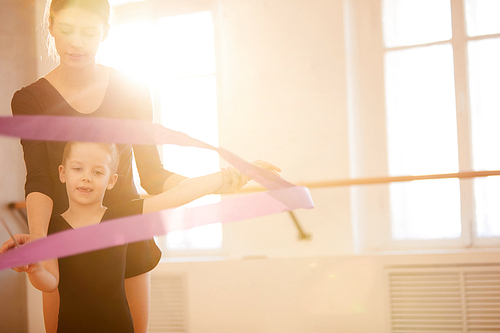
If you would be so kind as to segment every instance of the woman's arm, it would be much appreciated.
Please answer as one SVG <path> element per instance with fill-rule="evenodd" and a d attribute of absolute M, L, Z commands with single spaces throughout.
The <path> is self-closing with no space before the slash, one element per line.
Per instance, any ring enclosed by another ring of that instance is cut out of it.
<path fill-rule="evenodd" d="M 27 173 L 27 177 L 25 188 L 27 194 L 26 199 L 29 230 L 33 240 L 47 235 L 47 231 L 53 206 L 53 202 L 49 195 L 53 194 L 53 182 L 49 168 L 49 159 L 47 149 L 45 142 L 25 140 L 21 140 Z M 22 89 L 14 94 L 11 105 L 13 115 L 41 115 L 43 112 L 37 98 L 27 89 Z M 57 329 L 57 323 L 59 304 L 59 296 L 57 288 L 52 293 L 43 293 L 43 310 L 46 333 L 55 333 Z"/>
<path fill-rule="evenodd" d="M 133 320 L 134 328 L 134 332 L 139 333 L 146 333 L 148 325 L 149 309 L 150 281 L 150 273 L 148 272 L 136 276 L 125 279 L 125 289 L 127 300 Z"/>
<path fill-rule="evenodd" d="M 43 307 L 43 315 L 45 327 L 45 333 L 57 333 L 58 320 L 59 306 L 60 303 L 59 292 L 57 288 L 53 292 L 47 293 L 42 293 Z"/>
<path fill-rule="evenodd" d="M 24 244 L 46 236 L 49 222 L 52 210 L 53 203 L 51 198 L 44 194 L 36 192 L 31 192 L 26 198 L 26 205 L 28 222 L 30 234 L 18 234 L 14 236 L 19 244 Z M 14 247 L 13 239 L 10 239 L 1 245 L 0 249 L 0 253 L 3 253 Z M 18 272 L 27 271 L 28 266 L 12 268 Z"/>
<path fill-rule="evenodd" d="M 46 236 L 49 221 L 52 213 L 53 203 L 52 199 L 54 188 L 54 183 L 58 179 L 53 179 L 50 170 L 50 161 L 46 143 L 42 141 L 36 141 L 21 139 L 21 143 L 23 148 L 24 158 L 27 174 L 25 186 L 27 212 L 28 218 L 29 232 L 34 239 Z M 14 93 L 11 103 L 12 114 L 15 116 L 20 115 L 42 115 L 43 112 L 39 102 L 39 96 L 35 97 L 33 89 L 24 88 Z"/>
<path fill-rule="evenodd" d="M 48 226 L 50 219 L 52 213 L 53 203 L 52 199 L 48 196 L 42 193 L 36 192 L 32 192 L 27 195 L 26 200 L 26 205 L 28 222 L 30 235 L 35 239 L 37 238 L 44 237 L 47 235 Z"/>
<path fill-rule="evenodd" d="M 29 230 L 30 234 L 21 234 L 15 235 L 16 240 L 21 245 L 46 236 L 53 205 L 52 199 L 46 195 L 38 192 L 31 192 L 26 198 L 26 205 Z M 4 253 L 15 246 L 11 238 L 0 247 L 0 253 Z M 27 271 L 28 266 L 23 266 L 14 268 L 13 269 L 18 272 Z"/>
<path fill-rule="evenodd" d="M 157 147 L 153 145 L 133 145 L 133 152 L 142 188 L 150 195 L 156 195 L 177 185 L 182 181 L 186 179 L 186 177 L 181 176 L 164 169 L 159 156 Z"/>

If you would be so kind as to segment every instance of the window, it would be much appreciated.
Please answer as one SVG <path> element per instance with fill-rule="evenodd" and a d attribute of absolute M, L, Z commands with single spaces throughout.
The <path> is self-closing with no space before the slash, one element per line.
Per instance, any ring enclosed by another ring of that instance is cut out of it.
<path fill-rule="evenodd" d="M 500 2 L 495 0 L 382 0 L 383 67 L 387 132 L 388 171 L 391 176 L 445 173 L 475 170 L 500 170 L 500 155 L 498 147 L 500 140 L 500 62 L 500 25 L 497 15 L 500 11 Z M 423 244 L 428 240 L 460 240 L 462 246 L 479 246 L 497 242 L 500 235 L 500 177 L 488 177 L 469 180 L 448 179 L 389 184 L 391 238 L 394 244 L 418 240 Z"/>
<path fill-rule="evenodd" d="M 107 39 L 100 50 L 100 62 L 125 71 L 150 84 L 155 108 L 155 121 L 173 130 L 180 131 L 214 146 L 218 146 L 218 132 L 214 24 L 211 10 L 199 11 L 191 8 L 173 16 L 169 11 L 173 8 L 162 3 L 144 0 L 140 2 L 119 0 L 115 8 L 118 15 L 118 23 L 113 26 Z M 216 152 L 195 148 L 178 147 L 173 145 L 164 145 L 160 153 L 165 168 L 169 170 L 188 177 L 194 177 L 219 171 L 219 158 Z M 221 247 L 222 239 L 222 224 L 213 224 L 184 231 L 175 231 L 157 239 L 160 244 L 169 250 L 204 249 L 216 249 Z M 220 196 L 212 195 L 200 199 L 190 204 L 197 205 L 220 201 Z"/>

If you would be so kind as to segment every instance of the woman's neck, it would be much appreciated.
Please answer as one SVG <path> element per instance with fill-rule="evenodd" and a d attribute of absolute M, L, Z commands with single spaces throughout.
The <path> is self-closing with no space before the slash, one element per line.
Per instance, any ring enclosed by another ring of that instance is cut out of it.
<path fill-rule="evenodd" d="M 103 102 L 106 95 L 110 80 L 111 69 L 105 66 L 96 64 L 88 67 L 79 69 L 69 68 L 61 64 L 44 77 L 59 93 L 68 104 L 76 111 L 83 114 L 89 114 L 94 112 L 99 109 Z"/>
<path fill-rule="evenodd" d="M 79 89 L 87 87 L 93 84 L 98 81 L 104 73 L 105 67 L 96 63 L 93 63 L 85 67 L 77 69 L 60 64 L 50 73 L 46 76 L 50 76 L 58 82 L 62 83 L 68 89 Z"/>

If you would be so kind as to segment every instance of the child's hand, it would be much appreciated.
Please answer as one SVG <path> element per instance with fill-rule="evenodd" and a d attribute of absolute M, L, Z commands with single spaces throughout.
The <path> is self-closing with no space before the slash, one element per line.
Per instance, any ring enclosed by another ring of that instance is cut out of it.
<path fill-rule="evenodd" d="M 25 272 L 30 273 L 34 271 L 40 267 L 40 263 L 36 263 L 17 267 L 13 267 L 12 269 L 17 272 Z M 22 245 L 34 240 L 35 238 L 28 234 L 15 234 L 14 237 L 19 245 Z M 16 245 L 11 237 L 5 242 L 4 242 L 0 248 L 0 254 L 4 253 L 16 247 Z"/>
<path fill-rule="evenodd" d="M 222 176 L 223 186 L 217 191 L 213 194 L 227 194 L 234 193 L 239 190 L 245 185 L 247 184 L 250 179 L 247 175 L 243 174 L 232 166 L 230 166 L 221 170 Z M 280 168 L 266 161 L 260 160 L 256 160 L 251 162 L 252 165 L 268 170 L 274 173 L 275 175 L 280 176 L 278 172 L 282 172 Z"/>
<path fill-rule="evenodd" d="M 213 194 L 227 194 L 234 193 L 240 189 L 248 182 L 249 178 L 245 175 L 240 172 L 235 168 L 231 166 L 221 169 L 222 179 L 222 186 Z"/>
<path fill-rule="evenodd" d="M 275 175 L 280 176 L 278 172 L 279 172 L 283 171 L 278 167 L 274 165 L 269 162 L 261 160 L 256 160 L 251 162 L 252 165 L 260 167 L 264 169 L 266 169 L 274 173 Z"/>

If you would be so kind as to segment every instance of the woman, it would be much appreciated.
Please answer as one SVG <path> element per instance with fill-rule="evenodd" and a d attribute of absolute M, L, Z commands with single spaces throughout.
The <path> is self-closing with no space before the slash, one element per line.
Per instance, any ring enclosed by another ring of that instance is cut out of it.
<path fill-rule="evenodd" d="M 101 42 L 105 40 L 109 30 L 110 6 L 107 0 L 53 0 L 47 5 L 46 22 L 59 58 L 59 64 L 51 72 L 30 85 L 16 92 L 12 100 L 12 111 L 14 115 L 52 115 L 88 117 L 125 118 L 152 121 L 152 105 L 148 89 L 130 82 L 122 73 L 96 63 L 96 56 Z M 25 188 L 27 213 L 31 240 L 46 236 L 51 215 L 62 214 L 68 207 L 66 189 L 58 181 L 58 169 L 65 143 L 21 140 L 27 172 Z M 157 194 L 176 186 L 187 178 L 162 169 L 156 146 L 141 146 L 119 145 L 120 161 L 118 169 L 119 178 L 115 186 L 104 198 L 104 205 L 112 205 L 139 197 L 135 188 L 132 175 L 132 151 L 136 160 L 142 187 L 150 194 Z M 136 332 L 145 332 L 147 327 L 149 296 L 149 272 L 157 263 L 161 254 L 153 240 L 131 244 L 127 252 L 125 289 Z M 60 295 L 56 292 L 43 294 L 45 324 L 47 332 L 55 332 L 57 325 L 57 315 Z M 247 177 L 240 177 L 234 169 L 229 169 L 230 176 L 217 193 L 232 193 L 247 182 Z"/>

